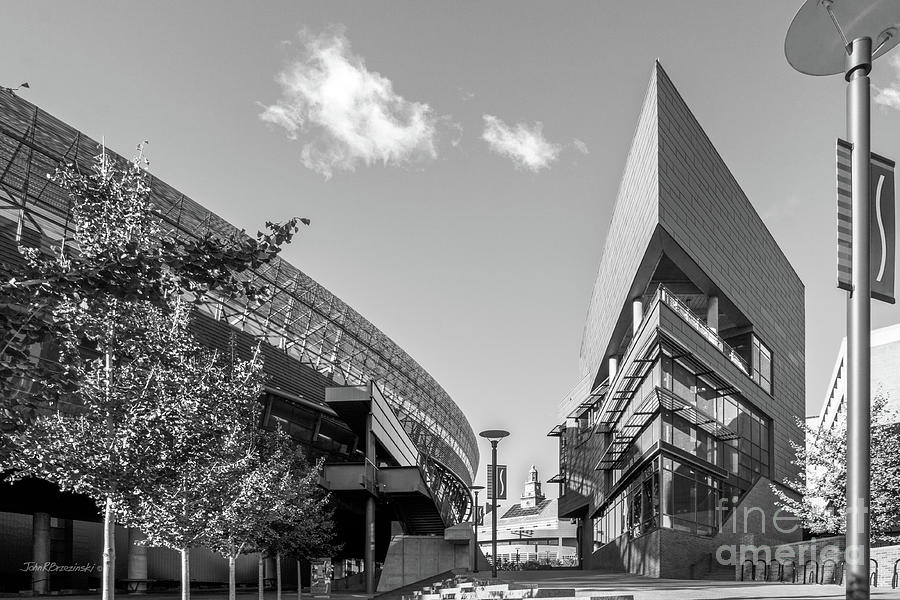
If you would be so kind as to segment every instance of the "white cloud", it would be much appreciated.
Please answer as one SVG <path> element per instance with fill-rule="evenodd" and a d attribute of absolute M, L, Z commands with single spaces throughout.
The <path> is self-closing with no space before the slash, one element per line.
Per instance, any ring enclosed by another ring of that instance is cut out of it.
<path fill-rule="evenodd" d="M 282 89 L 281 98 L 273 104 L 264 106 L 260 117 L 263 121 L 282 127 L 290 139 L 301 141 L 301 163 L 328 178 L 337 170 L 353 171 L 361 163 L 368 165 L 378 162 L 388 165 L 403 165 L 415 161 L 435 158 L 438 119 L 428 104 L 406 100 L 394 91 L 392 82 L 381 74 L 368 70 L 361 57 L 353 54 L 342 30 L 336 29 L 314 37 L 304 30 L 300 34 L 303 50 L 301 57 L 286 67 L 276 78 Z"/>
<path fill-rule="evenodd" d="M 573 138 L 573 146 L 580 152 L 585 155 L 589 155 L 589 150 L 587 144 L 581 140 L 577 138 Z"/>
<path fill-rule="evenodd" d="M 497 117 L 483 114 L 484 126 L 482 137 L 494 152 L 509 157 L 518 167 L 528 169 L 535 172 L 548 167 L 558 158 L 561 149 L 559 145 L 548 142 L 543 136 L 541 123 L 537 122 L 530 126 L 524 123 L 516 124 L 513 128 L 507 125 Z"/>
<path fill-rule="evenodd" d="M 875 103 L 900 111 L 900 55 L 894 53 L 890 59 L 890 64 L 895 70 L 895 81 L 888 88 L 880 88 L 874 86 L 876 93 L 873 99 Z"/>

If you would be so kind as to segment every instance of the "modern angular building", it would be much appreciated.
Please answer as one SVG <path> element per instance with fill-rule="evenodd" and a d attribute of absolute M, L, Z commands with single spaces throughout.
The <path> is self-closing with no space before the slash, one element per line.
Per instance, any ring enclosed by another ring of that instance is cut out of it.
<path fill-rule="evenodd" d="M 551 480 L 560 484 L 559 517 L 578 519 L 580 560 L 584 568 L 609 568 L 662 577 L 700 576 L 711 567 L 715 549 L 741 532 L 757 540 L 792 541 L 800 537 L 799 530 L 782 535 L 746 513 L 749 505 L 770 516 L 775 509 L 769 484 L 796 475 L 789 442 L 803 440 L 794 418 L 804 414 L 804 286 L 660 64 L 655 63 L 618 192 L 584 328 L 580 359 L 582 380 L 563 402 L 559 423 L 549 434 L 560 438 L 560 473 Z"/>
<path fill-rule="evenodd" d="M 380 572 L 390 545 L 402 547 L 405 536 L 444 540 L 444 530 L 467 520 L 472 507 L 469 491 L 479 460 L 477 441 L 465 416 L 443 388 L 407 353 L 356 311 L 290 263 L 279 259 L 247 276 L 270 287 L 275 295 L 262 307 L 213 298 L 195 315 L 194 328 L 199 339 L 212 347 L 227 348 L 233 335 L 240 353 L 261 341 L 269 383 L 262 399 L 262 427 L 283 426 L 310 457 L 327 460 L 320 484 L 331 491 L 336 507 L 336 525 L 342 549 L 336 558 L 335 577 L 341 577 L 341 564 L 362 564 L 367 572 Z M 68 234 L 69 197 L 46 177 L 66 162 L 88 170 L 99 151 L 99 142 L 0 87 L 0 264 L 19 260 L 17 246 L 49 248 Z M 65 494 L 46 482 L 29 480 L 12 486 L 0 482 L 0 591 L 82 589 L 99 585 L 100 574 L 96 569 L 51 574 L 49 581 L 26 570 L 27 562 L 85 565 L 98 565 L 103 537 L 96 505 L 87 497 Z M 192 236 L 211 231 L 226 237 L 238 234 L 238 229 L 160 179 L 151 176 L 151 200 L 161 212 L 165 230 L 177 236 Z M 173 551 L 132 545 L 140 532 L 117 531 L 117 578 L 168 580 L 179 579 L 178 557 Z M 227 562 L 199 548 L 190 559 L 194 581 L 227 582 Z M 238 583 L 256 581 L 256 556 L 238 563 Z M 295 583 L 293 564 L 283 569 L 288 585 Z M 463 565 L 431 561 L 439 570 L 468 565 L 468 557 Z M 404 572 L 394 572 L 392 581 L 403 582 Z M 451 552 L 447 556 L 468 556 L 467 552 Z"/>

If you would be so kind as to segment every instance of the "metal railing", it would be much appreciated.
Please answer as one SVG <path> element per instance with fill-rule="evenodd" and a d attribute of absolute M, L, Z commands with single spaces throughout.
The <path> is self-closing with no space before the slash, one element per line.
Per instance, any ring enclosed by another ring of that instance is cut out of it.
<path fill-rule="evenodd" d="M 711 328 L 704 322 L 676 295 L 661 284 L 658 289 L 657 294 L 661 300 L 710 343 L 714 346 L 746 374 L 750 376 L 750 368 L 747 362 L 726 342 Z"/>

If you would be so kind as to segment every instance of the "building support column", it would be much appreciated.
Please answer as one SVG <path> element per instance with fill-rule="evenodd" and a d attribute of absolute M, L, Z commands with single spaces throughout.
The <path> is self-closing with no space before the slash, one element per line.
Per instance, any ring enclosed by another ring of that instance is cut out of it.
<path fill-rule="evenodd" d="M 129 539 L 128 562 L 127 575 L 128 579 L 148 579 L 147 558 L 147 547 L 137 543 L 147 538 L 138 528 L 129 528 Z M 129 593 L 136 594 L 144 594 L 146 591 L 146 583 L 133 584 L 133 590 Z"/>
<path fill-rule="evenodd" d="M 33 516 L 33 550 L 32 559 L 36 567 L 32 572 L 32 593 L 37 594 L 48 594 L 50 590 L 50 572 L 44 568 L 44 564 L 50 562 L 50 536 L 51 518 L 49 513 L 37 512 Z"/>
<path fill-rule="evenodd" d="M 371 598 L 375 593 L 375 546 L 376 542 L 375 535 L 375 527 L 376 509 L 375 498 L 371 490 L 366 498 L 365 519 L 365 568 L 366 594 Z M 367 478 L 371 468 L 372 477 L 375 478 L 376 468 L 375 438 L 372 429 L 372 416 L 371 403 L 374 397 L 373 382 L 369 381 L 369 390 L 370 407 L 366 420 L 365 442 L 366 446 L 365 450 L 367 466 L 366 471 Z"/>
<path fill-rule="evenodd" d="M 719 300 L 717 296 L 711 295 L 707 297 L 707 326 L 714 331 L 718 333 L 719 327 Z"/>
<path fill-rule="evenodd" d="M 375 497 L 369 495 L 366 500 L 365 523 L 366 530 L 365 541 L 365 559 L 366 587 L 366 595 L 373 596 L 375 592 Z"/>
<path fill-rule="evenodd" d="M 632 301 L 632 334 L 633 338 L 636 338 L 640 329 L 643 318 L 643 297 L 638 297 Z"/>

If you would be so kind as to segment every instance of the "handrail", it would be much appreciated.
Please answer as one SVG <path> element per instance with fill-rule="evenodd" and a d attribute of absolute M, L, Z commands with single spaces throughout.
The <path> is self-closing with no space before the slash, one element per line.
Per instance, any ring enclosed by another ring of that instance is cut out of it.
<path fill-rule="evenodd" d="M 754 561 L 750 560 L 751 559 L 747 559 L 742 562 L 741 568 L 741 581 L 745 581 L 744 577 L 745 567 L 747 563 L 750 563 L 751 571 L 751 581 L 755 581 L 755 577 L 756 567 Z"/>
<path fill-rule="evenodd" d="M 664 286 L 660 285 L 657 292 L 662 300 L 708 341 L 715 346 L 746 374 L 750 375 L 750 368 L 746 361 L 726 342 L 719 336 L 717 332 L 697 317 L 684 302 Z"/>
<path fill-rule="evenodd" d="M 817 561 L 811 559 L 805 562 L 804 565 L 803 584 L 812 583 L 819 584 L 818 575 L 819 565 Z M 807 581 L 807 569 L 810 564 L 816 565 L 812 572 L 813 576 L 813 581 L 811 582 Z"/>

